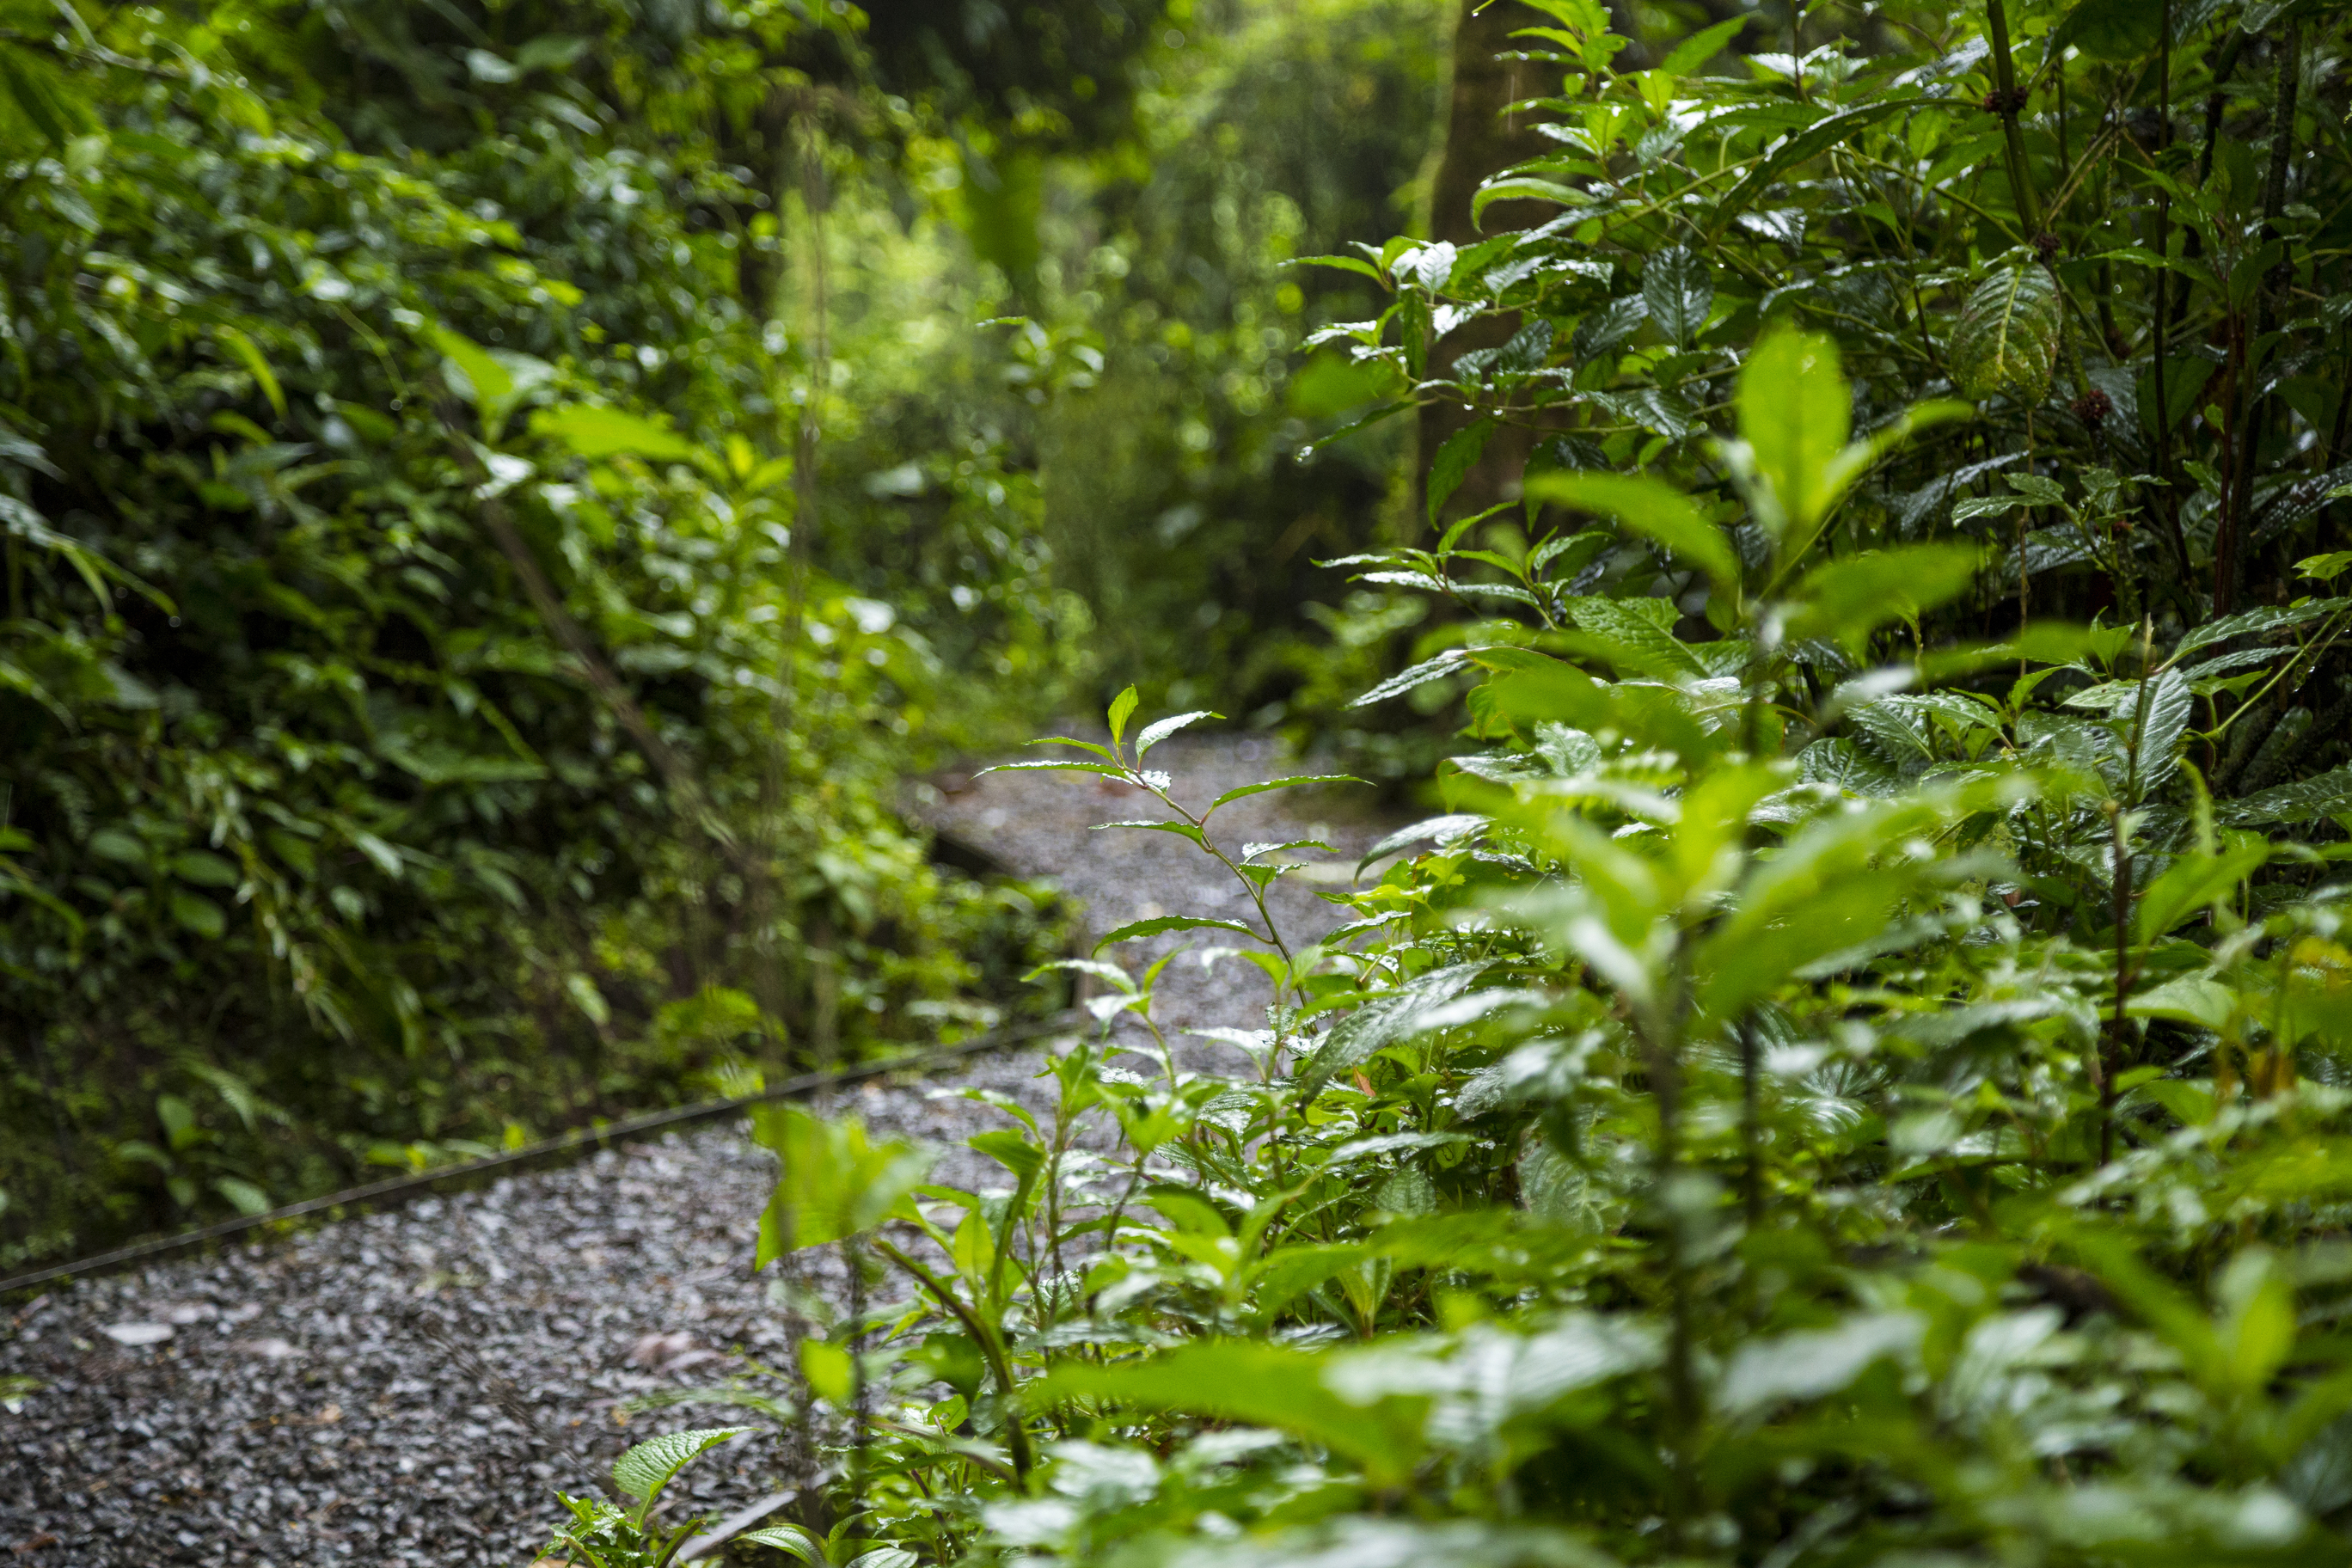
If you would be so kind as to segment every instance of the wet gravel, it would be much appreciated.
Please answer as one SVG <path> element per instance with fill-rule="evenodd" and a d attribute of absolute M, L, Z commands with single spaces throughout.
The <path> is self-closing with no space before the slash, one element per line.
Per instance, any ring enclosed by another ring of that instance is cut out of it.
<path fill-rule="evenodd" d="M 138 1273 L 71 1284 L 0 1314 L 0 1551 L 30 1568 L 149 1568 L 164 1563 L 524 1565 L 562 1513 L 552 1494 L 589 1490 L 625 1447 L 667 1429 L 730 1423 L 721 1409 L 630 1410 L 634 1397 L 719 1381 L 739 1353 L 778 1358 L 789 1348 L 788 1315 L 748 1265 L 773 1163 L 731 1124 L 601 1153 L 584 1163 Z M 1228 875 L 1171 835 L 1088 832 L 1091 823 L 1142 814 L 1149 798 L 1089 777 L 948 774 L 916 788 L 913 809 L 999 855 L 1024 875 L 1051 875 L 1087 906 L 1094 930 L 1166 912 L 1243 918 L 1248 906 Z M 874 1126 L 945 1143 L 1003 1122 L 1002 1114 L 948 1090 L 990 1088 L 1042 1107 L 1036 1049 L 971 1061 L 951 1080 L 872 1082 L 842 1097 Z M 1216 818 L 1221 842 L 1322 837 L 1352 860 L 1384 826 L 1329 791 L 1253 796 Z M 1163 1027 L 1259 1026 L 1267 987 L 1254 967 L 1178 960 L 1160 986 Z M 1287 768 L 1267 741 L 1208 736 L 1171 741 L 1151 754 L 1188 805 Z M 781 1485 L 775 1444 L 746 1437 L 692 1467 L 671 1489 L 667 1517 L 730 1511 Z M 1286 929 L 1309 937 L 1338 918 L 1305 881 L 1286 878 L 1276 903 Z M 962 1185 L 983 1177 L 960 1156 L 939 1173 Z M 813 1284 L 838 1299 L 844 1277 L 822 1261 Z"/>
<path fill-rule="evenodd" d="M 946 829 L 992 848 L 1022 869 L 1045 868 L 1087 906 L 1088 925 L 1097 932 L 1161 915 L 1193 915 L 1255 922 L 1255 909 L 1240 882 L 1190 844 L 1170 834 L 1129 829 L 1096 831 L 1095 824 L 1163 815 L 1146 793 L 1093 774 L 1026 773 L 942 775 L 929 784 L 917 810 Z M 1278 928 L 1294 947 L 1325 933 L 1346 916 L 1318 895 L 1348 888 L 1357 858 L 1397 822 L 1376 812 L 1369 786 L 1336 785 L 1255 795 L 1216 810 L 1210 836 L 1237 859 L 1244 845 L 1310 839 L 1331 845 L 1333 853 L 1307 850 L 1276 858 L 1305 862 L 1305 868 L 1276 881 L 1269 900 Z M 1255 966 L 1225 959 L 1205 967 L 1194 955 L 1242 939 L 1214 931 L 1192 931 L 1141 940 L 1110 952 L 1131 970 L 1178 947 L 1188 949 L 1155 986 L 1155 1015 L 1164 1029 L 1263 1026 L 1270 984 Z M 1197 816 L 1224 792 L 1274 777 L 1338 773 L 1335 766 L 1289 758 L 1269 736 L 1178 736 L 1150 751 L 1145 763 L 1170 775 L 1171 798 Z M 1066 730 L 1099 743 L 1101 733 Z"/>

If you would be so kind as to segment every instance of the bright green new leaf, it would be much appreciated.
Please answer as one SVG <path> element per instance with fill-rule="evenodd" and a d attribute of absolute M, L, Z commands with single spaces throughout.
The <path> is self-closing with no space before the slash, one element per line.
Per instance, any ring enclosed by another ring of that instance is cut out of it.
<path fill-rule="evenodd" d="M 1122 739 L 1126 723 L 1139 704 L 1139 697 L 1135 686 L 1129 684 L 1112 700 L 1108 711 L 1108 724 L 1114 744 Z"/>
<path fill-rule="evenodd" d="M 1553 470 L 1528 477 L 1525 490 L 1529 500 L 1554 503 L 1612 519 L 1706 572 L 1720 588 L 1736 593 L 1739 579 L 1738 561 L 1721 531 L 1706 521 L 1690 499 L 1662 481 L 1648 478 L 1581 471 Z"/>
<path fill-rule="evenodd" d="M 488 352 L 458 333 L 436 328 L 430 335 L 457 375 L 452 389 L 475 405 L 481 417 L 486 437 L 495 443 L 517 394 L 515 379 Z"/>
<path fill-rule="evenodd" d="M 530 421 L 531 433 L 559 442 L 583 458 L 598 459 L 626 454 L 660 461 L 694 461 L 699 449 L 681 437 L 649 419 L 610 407 L 586 405 L 568 405 L 537 411 Z"/>
<path fill-rule="evenodd" d="M 2137 939 L 2144 943 L 2166 933 L 2199 911 L 2234 897 L 2240 884 L 2270 860 L 2270 846 L 2247 835 L 2237 845 L 2218 854 L 2186 853 L 2179 857 L 2141 893 L 2136 914 Z"/>
<path fill-rule="evenodd" d="M 1966 592 L 1980 569 L 1980 552 L 1971 545 L 1937 542 L 1841 557 L 1817 567 L 1800 583 L 1790 595 L 1800 606 L 1790 618 L 1785 634 L 1792 640 L 1819 637 L 1833 639 L 1858 658 L 1873 631 L 1894 621 L 1909 622 Z"/>
<path fill-rule="evenodd" d="M 1129 1409 L 1181 1413 L 1286 1431 L 1363 1467 L 1376 1484 L 1395 1484 L 1408 1476 L 1425 1447 L 1420 1429 L 1426 1400 L 1392 1394 L 1359 1406 L 1333 1393 L 1323 1379 L 1328 1358 L 1263 1342 L 1211 1339 L 1194 1342 L 1162 1355 L 1101 1365 L 1067 1362 L 1026 1392 L 1033 1410 L 1075 1397 L 1112 1402 Z"/>
<path fill-rule="evenodd" d="M 913 1217 L 908 1197 L 928 1174 L 934 1160 L 931 1152 L 897 1138 L 871 1145 L 859 1118 L 824 1121 L 793 1105 L 772 1103 L 752 1107 L 752 1137 L 778 1155 L 782 1167 L 772 1195 L 761 1216 L 754 1263 L 755 1270 L 790 1252 L 861 1234 L 894 1216 Z"/>
<path fill-rule="evenodd" d="M 683 1431 L 661 1436 L 629 1448 L 614 1461 L 612 1472 L 615 1488 L 625 1495 L 638 1500 L 641 1508 L 648 1509 L 669 1481 L 698 1455 L 719 1444 L 760 1429 L 750 1426 Z"/>
<path fill-rule="evenodd" d="M 802 1369 L 812 1391 L 840 1408 L 847 1408 L 853 1401 L 855 1378 L 851 1352 L 845 1347 L 809 1336 L 800 1342 Z"/>
<path fill-rule="evenodd" d="M 1768 336 L 1750 352 L 1739 374 L 1737 396 L 1738 427 L 1759 486 L 1757 521 L 1774 536 L 1809 541 L 1832 488 L 1832 466 L 1846 447 L 1852 426 L 1852 398 L 1834 342 L 1824 335 L 1783 330 Z"/>

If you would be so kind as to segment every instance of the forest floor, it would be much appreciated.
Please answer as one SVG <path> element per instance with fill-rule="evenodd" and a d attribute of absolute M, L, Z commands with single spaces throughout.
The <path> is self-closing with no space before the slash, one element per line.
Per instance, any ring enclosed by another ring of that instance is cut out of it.
<path fill-rule="evenodd" d="M 166 1564 L 514 1566 L 527 1562 L 562 1513 L 552 1494 L 599 1488 L 620 1450 L 666 1429 L 727 1424 L 732 1413 L 706 1405 L 634 1409 L 644 1396 L 722 1382 L 749 1357 L 775 1362 L 788 1351 L 788 1315 L 749 1264 L 773 1163 L 732 1123 L 601 1153 L 584 1163 L 145 1271 L 61 1287 L 0 1318 L 0 1380 L 28 1375 L 41 1386 L 0 1415 L 0 1547 L 31 1568 L 152 1568 Z M 1166 912 L 1243 918 L 1247 901 L 1228 873 L 1173 835 L 1089 832 L 1092 823 L 1153 815 L 1149 796 L 1093 776 L 1032 773 L 942 777 L 916 787 L 915 809 L 1031 877 L 1052 877 L 1085 906 L 1093 931 Z M 947 1144 L 1004 1121 L 959 1090 L 989 1088 L 1042 1106 L 1038 1072 L 1048 1044 L 970 1061 L 947 1078 L 869 1082 L 835 1101 L 879 1129 Z M 1241 801 L 1216 819 L 1220 843 L 1320 838 L 1332 846 L 1338 883 L 1385 826 L 1351 791 L 1277 792 Z M 1210 970 L 1183 957 L 1162 977 L 1158 1015 L 1164 1030 L 1262 1026 L 1267 984 L 1254 967 L 1229 960 Z M 1284 768 L 1278 748 L 1259 737 L 1172 739 L 1151 754 L 1190 808 Z M 730 1512 L 780 1486 L 777 1446 L 759 1436 L 740 1439 L 682 1475 L 664 1516 Z M 1318 935 L 1339 917 L 1301 874 L 1276 886 L 1274 902 L 1286 934 Z M 816 1259 L 809 1279 L 836 1300 L 845 1279 L 835 1258 Z M 942 1163 L 941 1180 L 984 1181 L 961 1151 Z M 1226 1048 L 1193 1045 L 1188 1065 L 1241 1061 Z M 1128 948 L 1129 965 L 1177 942 Z"/>

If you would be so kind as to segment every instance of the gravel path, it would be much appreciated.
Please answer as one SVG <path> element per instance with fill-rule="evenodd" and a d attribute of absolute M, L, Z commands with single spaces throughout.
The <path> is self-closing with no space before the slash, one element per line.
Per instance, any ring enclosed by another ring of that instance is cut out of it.
<path fill-rule="evenodd" d="M 724 1411 L 628 1411 L 632 1397 L 719 1380 L 735 1351 L 772 1357 L 785 1349 L 784 1317 L 748 1263 L 773 1163 L 730 1125 L 599 1154 L 588 1162 L 232 1251 L 70 1286 L 0 1314 L 0 1397 L 23 1375 L 41 1385 L 0 1412 L 0 1549 L 30 1568 L 157 1568 L 163 1564 L 412 1564 L 443 1568 L 525 1564 L 560 1513 L 553 1491 L 587 1491 L 622 1448 L 667 1428 L 723 1424 Z M 916 809 L 1032 875 L 1052 875 L 1086 905 L 1095 930 L 1164 912 L 1242 917 L 1247 906 L 1229 875 L 1172 835 L 1087 832 L 1092 822 L 1146 814 L 1148 797 L 1091 777 L 1003 774 L 918 785 Z M 943 1090 L 987 1087 L 1037 1102 L 1035 1051 L 971 1062 L 948 1083 L 874 1082 L 844 1098 L 873 1125 L 947 1143 L 1003 1121 L 1000 1114 Z M 1217 817 L 1220 842 L 1325 838 L 1349 866 L 1382 826 L 1323 791 L 1255 795 Z M 1254 967 L 1178 961 L 1159 988 L 1163 1027 L 1259 1026 L 1267 990 Z M 1194 810 L 1222 790 L 1288 770 L 1265 740 L 1217 736 L 1172 740 L 1151 754 Z M 778 1486 L 775 1446 L 747 1437 L 685 1473 L 669 1516 L 730 1510 Z M 1294 877 L 1276 889 L 1285 929 L 1307 936 L 1337 918 Z M 951 1162 L 942 1179 L 975 1180 Z"/>

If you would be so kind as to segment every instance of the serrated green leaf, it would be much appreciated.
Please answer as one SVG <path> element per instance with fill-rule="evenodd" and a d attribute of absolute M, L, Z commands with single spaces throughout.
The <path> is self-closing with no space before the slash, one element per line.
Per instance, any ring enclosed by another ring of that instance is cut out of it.
<path fill-rule="evenodd" d="M 2236 825 L 2277 824 L 2310 821 L 2352 812 L 2352 767 L 2343 767 L 2305 779 L 2263 790 L 2232 802 L 2217 804 L 2215 815 L 2218 821 Z"/>
<path fill-rule="evenodd" d="M 1880 121 L 1911 109 L 1933 106 L 1937 100 L 1913 96 L 1864 103 L 1822 118 L 1784 139 L 1727 194 L 1708 206 L 1706 222 L 1709 233 L 1717 235 L 1760 196 L 1784 171 L 1818 155 Z"/>
<path fill-rule="evenodd" d="M 815 1568 L 825 1568 L 826 1561 L 820 1540 L 801 1526 L 789 1523 L 764 1527 L 744 1532 L 733 1538 L 739 1542 L 773 1547 Z"/>
<path fill-rule="evenodd" d="M 2144 683 L 2144 693 L 2126 710 L 2118 710 L 2137 730 L 2137 796 L 2143 799 L 2160 788 L 2178 769 L 2183 744 L 2194 714 L 2195 694 L 2185 676 L 2179 670 L 2166 668 Z"/>
<path fill-rule="evenodd" d="M 2341 598 L 2315 599 L 2294 605 L 2264 605 L 2209 622 L 2185 634 L 2174 649 L 2175 661 L 2189 653 L 2242 636 L 2258 636 L 2317 620 L 2352 606 L 2352 599 Z"/>
<path fill-rule="evenodd" d="M 1368 782 L 1352 775 L 1297 775 L 1239 786 L 1224 793 L 1213 801 L 1203 817 L 1234 801 L 1266 792 L 1291 788 L 1341 784 L 1364 784 Z"/>
<path fill-rule="evenodd" d="M 1431 682 L 1462 671 L 1470 649 L 1451 648 L 1384 679 L 1352 700 L 1349 707 L 1366 707 L 1401 695 Z"/>
<path fill-rule="evenodd" d="M 1660 602 L 1653 600 L 1623 602 L 1601 598 L 1585 598 L 1572 601 L 1570 612 L 1579 630 L 1587 635 L 1594 646 L 1588 651 L 1596 652 L 1624 672 L 1664 679 L 1679 677 L 1703 677 L 1710 673 L 1705 664 L 1666 627 L 1635 606 Z"/>
<path fill-rule="evenodd" d="M 1209 710 L 1195 710 L 1154 721 L 1139 732 L 1135 744 L 1135 752 L 1139 761 L 1161 741 L 1203 719 L 1222 719 L 1223 715 Z"/>
<path fill-rule="evenodd" d="M 1384 1050 L 1414 1037 L 1424 1017 L 1465 994 L 1493 966 L 1486 962 L 1474 962 L 1439 969 L 1369 1000 L 1330 1031 L 1298 1074 L 1303 1088 L 1307 1094 L 1337 1074 L 1349 1071 Z"/>
<path fill-rule="evenodd" d="M 1115 929 L 1097 941 L 1092 952 L 1098 953 L 1105 948 L 1117 943 L 1169 931 L 1202 929 L 1225 930 L 1263 942 L 1263 935 L 1246 924 L 1229 920 L 1183 916 L 1160 916 L 1127 923 Z"/>
<path fill-rule="evenodd" d="M 1121 829 L 1143 830 L 1165 832 L 1186 838 L 1197 844 L 1206 842 L 1199 828 L 1188 823 L 1171 820 L 1134 819 L 1091 825 L 1089 831 Z"/>
<path fill-rule="evenodd" d="M 1642 280 L 1642 295 L 1648 309 L 1649 319 L 1677 346 L 1687 346 L 1706 325 L 1714 297 L 1713 275 L 1704 257 L 1677 245 L 1654 253 L 1646 263 Z"/>
<path fill-rule="evenodd" d="M 1444 507 L 1476 463 L 1498 426 L 1489 417 L 1476 421 L 1448 437 L 1431 461 L 1425 482 L 1427 517 L 1433 525 Z"/>
<path fill-rule="evenodd" d="M 637 1500 L 642 1507 L 649 1507 L 674 1476 L 696 1457 L 718 1444 L 761 1429 L 748 1426 L 719 1428 L 698 1429 L 664 1435 L 631 1447 L 614 1461 L 612 1473 L 615 1488 L 625 1495 Z"/>
<path fill-rule="evenodd" d="M 1069 759 L 1055 759 L 1018 762 L 996 764 L 980 771 L 979 776 L 1000 772 L 1017 771 L 1065 771 L 1087 773 L 1125 780 L 1128 775 L 1124 768 L 1111 764 L 1082 762 Z"/>

